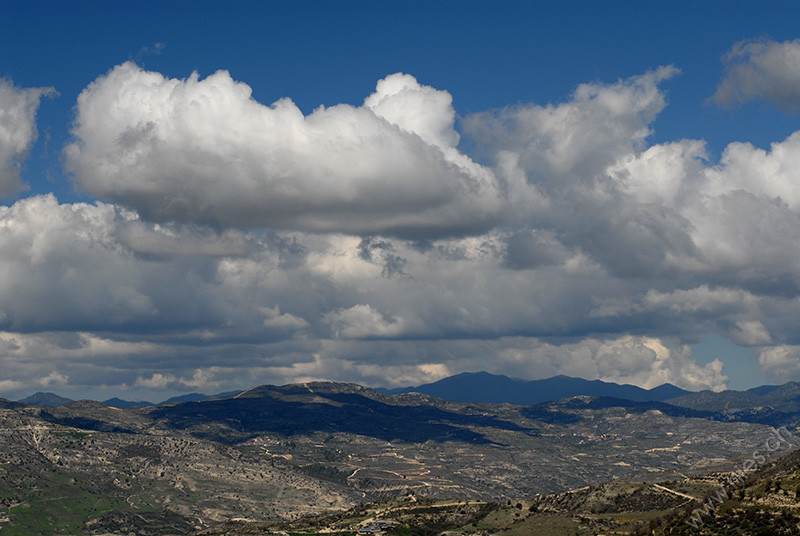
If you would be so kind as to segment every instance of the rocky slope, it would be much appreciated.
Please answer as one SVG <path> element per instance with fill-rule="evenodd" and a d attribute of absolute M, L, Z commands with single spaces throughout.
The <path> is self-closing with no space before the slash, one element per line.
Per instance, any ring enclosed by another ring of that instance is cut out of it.
<path fill-rule="evenodd" d="M 743 422 L 720 422 L 700 411 L 653 402 L 634 402 L 612 398 L 578 397 L 528 406 L 456 403 L 420 394 L 390 395 L 356 385 L 322 382 L 277 387 L 263 386 L 226 398 L 122 409 L 91 401 L 70 402 L 55 409 L 0 401 L 0 485 L 0 534 L 186 534 L 232 522 L 246 525 L 269 520 L 288 522 L 299 516 L 344 509 L 362 502 L 409 495 L 458 502 L 503 503 L 528 497 L 526 505 L 554 516 L 573 516 L 569 509 L 590 510 L 596 499 L 567 507 L 572 501 L 531 499 L 538 494 L 556 493 L 612 481 L 639 481 L 641 490 L 626 489 L 618 504 L 659 504 L 661 509 L 670 508 L 678 495 L 653 486 L 656 481 L 684 479 L 716 469 L 731 469 L 772 432 L 767 426 Z"/>

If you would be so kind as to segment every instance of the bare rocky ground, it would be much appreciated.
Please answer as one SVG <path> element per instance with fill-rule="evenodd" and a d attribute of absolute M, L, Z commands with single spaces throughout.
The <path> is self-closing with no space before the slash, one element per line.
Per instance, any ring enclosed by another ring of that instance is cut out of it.
<path fill-rule="evenodd" d="M 800 532 L 800 504 L 799 500 L 800 458 L 796 453 L 785 456 L 758 470 L 751 471 L 741 483 L 731 486 L 731 473 L 719 473 L 658 483 L 612 482 L 555 494 L 539 495 L 523 500 L 497 502 L 438 500 L 411 495 L 357 506 L 349 510 L 320 516 L 311 516 L 290 522 L 268 523 L 229 522 L 200 533 L 204 536 L 289 535 L 350 535 L 372 530 L 388 536 L 596 536 L 601 535 L 656 536 L 797 536 Z"/>
<path fill-rule="evenodd" d="M 75 402 L 56 409 L 5 403 L 0 410 L 0 534 L 235 534 L 277 526 L 263 523 L 307 523 L 298 519 L 360 507 L 371 501 L 440 501 L 426 504 L 438 515 L 459 505 L 459 523 L 481 505 L 511 506 L 508 528 L 537 514 L 569 528 L 577 512 L 589 520 L 579 527 L 602 526 L 595 518 L 609 503 L 657 512 L 684 503 L 697 493 L 686 487 L 686 493 L 655 482 L 676 482 L 717 469 L 729 469 L 758 448 L 772 432 L 761 424 L 721 422 L 669 414 L 659 410 L 584 397 L 535 406 L 457 404 L 419 395 L 387 395 L 356 386 L 328 383 L 259 388 L 229 399 L 121 411 L 96 402 Z M 606 486 L 578 506 L 572 503 L 585 492 L 563 493 L 604 482 Z M 404 518 L 404 530 L 420 529 L 433 518 L 418 512 L 421 518 Z M 472 525 L 473 534 L 501 533 L 496 527 Z"/>
<path fill-rule="evenodd" d="M 91 533 L 140 534 L 144 532 L 184 534 L 229 519 L 287 519 L 330 509 L 348 508 L 361 495 L 345 486 L 315 478 L 284 462 L 265 458 L 241 449 L 179 434 L 99 432 L 55 424 L 11 410 L 0 410 L 0 534 Z"/>

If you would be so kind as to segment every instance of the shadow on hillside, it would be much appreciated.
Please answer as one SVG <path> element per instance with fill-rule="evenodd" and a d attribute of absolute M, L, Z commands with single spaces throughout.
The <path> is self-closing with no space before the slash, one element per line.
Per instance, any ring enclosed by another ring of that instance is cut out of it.
<path fill-rule="evenodd" d="M 481 444 L 493 443 L 483 435 L 465 427 L 485 427 L 516 431 L 535 436 L 536 431 L 490 416 L 456 413 L 429 406 L 406 406 L 386 404 L 357 394 L 337 393 L 323 395 L 333 403 L 307 402 L 289 402 L 266 396 L 254 398 L 234 398 L 186 403 L 170 406 L 160 406 L 148 411 L 150 416 L 174 428 L 187 430 L 200 437 L 232 443 L 240 442 L 260 433 L 275 433 L 284 435 L 305 434 L 316 432 L 342 432 L 366 436 L 388 441 L 397 440 L 409 442 L 442 441 L 459 441 Z"/>

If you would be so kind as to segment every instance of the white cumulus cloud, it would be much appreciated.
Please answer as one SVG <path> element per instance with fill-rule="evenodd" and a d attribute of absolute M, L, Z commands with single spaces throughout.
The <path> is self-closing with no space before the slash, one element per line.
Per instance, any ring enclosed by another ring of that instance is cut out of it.
<path fill-rule="evenodd" d="M 89 85 L 79 97 L 73 135 L 76 140 L 65 149 L 67 164 L 82 187 L 98 197 L 124 203 L 149 220 L 191 222 L 228 226 L 249 226 L 357 233 L 454 234 L 484 229 L 494 221 L 502 205 L 498 183 L 490 171 L 476 164 L 455 149 L 458 138 L 453 129 L 454 114 L 449 93 L 418 84 L 412 76 L 398 74 L 384 78 L 362 108 L 345 105 L 319 108 L 306 117 L 288 97 L 266 107 L 252 99 L 250 86 L 234 80 L 223 70 L 201 80 L 196 73 L 181 81 L 143 70 L 131 62 L 118 66 Z"/>
<path fill-rule="evenodd" d="M 51 88 L 17 88 L 8 80 L 0 79 L 0 197 L 24 189 L 20 176 L 20 165 L 27 156 L 30 149 L 37 136 L 37 130 L 35 120 L 41 97 L 54 94 L 55 90 Z"/>
<path fill-rule="evenodd" d="M 778 381 L 785 380 L 789 378 L 797 378 L 800 373 L 800 345 L 776 345 L 776 346 L 765 348 L 759 352 L 759 364 L 762 370 L 770 377 Z"/>
<path fill-rule="evenodd" d="M 357 304 L 347 309 L 334 311 L 325 315 L 325 321 L 331 324 L 334 334 L 338 337 L 350 338 L 393 337 L 402 334 L 404 329 L 404 321 L 400 318 L 388 319 L 372 306 L 367 304 Z"/>
<path fill-rule="evenodd" d="M 534 339 L 518 339 L 512 346 L 500 353 L 499 362 L 511 370 L 521 370 L 525 367 L 535 367 L 542 378 L 558 374 L 630 384 L 651 388 L 667 383 L 691 390 L 710 389 L 719 392 L 727 387 L 728 378 L 723 372 L 723 363 L 717 359 L 701 367 L 692 357 L 688 346 L 670 344 L 658 338 L 642 336 L 623 335 L 615 338 L 601 339 L 588 337 L 578 342 L 558 345 Z"/>
<path fill-rule="evenodd" d="M 657 84 L 674 76 L 679 72 L 675 67 L 666 66 L 651 72 L 612 84 L 590 83 L 579 86 L 568 102 L 544 106 L 532 105 L 508 108 L 499 111 L 471 115 L 464 120 L 467 131 L 484 145 L 485 149 L 518 154 L 519 164 L 527 173 L 527 180 L 549 190 L 568 190 L 565 179 L 585 185 L 621 157 L 642 146 L 651 131 L 649 125 L 667 103 Z"/>

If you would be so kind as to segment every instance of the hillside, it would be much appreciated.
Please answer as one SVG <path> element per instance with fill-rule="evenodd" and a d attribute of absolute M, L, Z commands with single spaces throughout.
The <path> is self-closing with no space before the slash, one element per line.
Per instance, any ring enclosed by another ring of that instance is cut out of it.
<path fill-rule="evenodd" d="M 355 504 L 356 494 L 344 486 L 317 479 L 280 460 L 269 460 L 248 451 L 178 434 L 129 430 L 125 432 L 88 430 L 53 423 L 35 416 L 36 412 L 0 410 L 0 534 L 37 534 L 107 532 L 119 531 L 140 534 L 187 533 L 222 520 L 234 518 L 279 519 Z"/>
<path fill-rule="evenodd" d="M 626 535 L 632 536 L 793 536 L 800 534 L 800 503 L 800 453 L 796 452 L 781 457 L 765 459 L 766 465 L 743 474 L 740 481 L 736 473 L 717 473 L 658 482 L 611 482 L 563 492 L 498 502 L 434 500 L 414 495 L 357 506 L 349 510 L 326 515 L 302 518 L 292 522 L 266 523 L 231 522 L 214 528 L 213 534 L 221 536 L 242 536 L 252 534 L 276 535 L 289 533 L 346 535 L 377 528 L 389 536 L 425 535 L 474 536 L 482 535 L 517 536 L 539 535 L 552 536 Z"/>
<path fill-rule="evenodd" d="M 70 402 L 55 408 L 9 403 L 0 412 L 0 534 L 129 534 L 182 534 L 211 529 L 234 519 L 285 524 L 298 516 L 348 508 L 363 502 L 413 495 L 419 499 L 500 504 L 527 498 L 530 509 L 537 494 L 561 494 L 562 498 L 536 506 L 557 516 L 574 516 L 561 511 L 566 491 L 607 482 L 638 482 L 643 487 L 635 496 L 619 498 L 623 505 L 662 495 L 652 484 L 736 467 L 737 459 L 752 452 L 754 438 L 766 437 L 771 429 L 760 424 L 716 420 L 716 414 L 657 402 L 640 402 L 604 397 L 575 397 L 526 406 L 503 404 L 465 404 L 418 394 L 391 395 L 353 384 L 319 382 L 282 386 L 262 386 L 224 398 L 122 409 L 91 401 Z"/>
<path fill-rule="evenodd" d="M 767 464 L 756 471 L 729 475 L 720 475 L 716 487 L 686 508 L 674 511 L 667 515 L 653 520 L 635 534 L 712 536 L 723 535 L 746 535 L 793 536 L 800 535 L 800 452 L 795 452 L 779 458 L 769 460 Z"/>
<path fill-rule="evenodd" d="M 784 413 L 800 413 L 800 385 L 796 382 L 788 382 L 780 386 L 765 386 L 745 391 L 730 390 L 717 393 L 707 391 L 685 394 L 668 400 L 669 403 L 680 406 L 713 411 L 731 411 L 742 410 L 747 411 L 762 408 L 767 408 Z"/>

